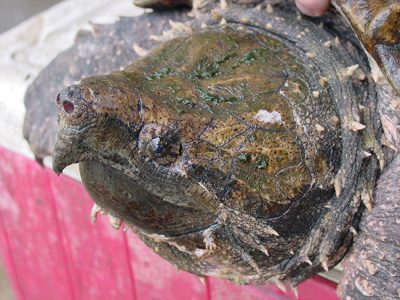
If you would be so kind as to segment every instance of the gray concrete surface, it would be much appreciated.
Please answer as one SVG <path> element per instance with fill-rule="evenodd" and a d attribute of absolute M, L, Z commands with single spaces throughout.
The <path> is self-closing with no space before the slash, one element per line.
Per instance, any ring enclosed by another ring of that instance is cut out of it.
<path fill-rule="evenodd" d="M 59 0 L 4 0 L 0 0 L 0 33 L 7 30 L 37 13 L 61 1 Z"/>

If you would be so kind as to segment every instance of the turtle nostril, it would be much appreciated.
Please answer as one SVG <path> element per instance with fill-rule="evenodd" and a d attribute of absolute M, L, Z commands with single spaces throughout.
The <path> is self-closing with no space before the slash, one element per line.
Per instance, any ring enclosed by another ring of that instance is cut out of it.
<path fill-rule="evenodd" d="M 58 94 L 56 98 L 56 103 L 59 104 L 60 104 L 60 94 Z"/>
<path fill-rule="evenodd" d="M 68 101 L 63 101 L 63 107 L 65 112 L 69 114 L 73 113 L 74 109 L 74 104 L 72 102 Z"/>

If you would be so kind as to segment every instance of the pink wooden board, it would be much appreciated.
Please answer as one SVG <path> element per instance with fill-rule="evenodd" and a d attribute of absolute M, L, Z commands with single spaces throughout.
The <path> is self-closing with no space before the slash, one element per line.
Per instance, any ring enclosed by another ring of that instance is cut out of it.
<path fill-rule="evenodd" d="M 51 170 L 41 168 L 35 162 L 6 150 L 0 147 L 0 255 L 13 286 L 17 299 L 41 300 L 52 299 L 134 299 L 218 300 L 228 300 L 295 299 L 293 292 L 284 293 L 275 286 L 237 286 L 229 282 L 214 278 L 207 278 L 205 285 L 197 277 L 185 272 L 176 270 L 174 266 L 159 257 L 149 249 L 132 232 L 126 233 L 111 228 L 106 217 L 101 216 L 95 225 L 90 224 L 90 211 L 92 202 L 79 182 L 64 176 L 57 177 Z M 305 281 L 299 287 L 299 299 L 323 299 L 330 300 L 337 299 L 335 284 L 319 277 Z"/>
<path fill-rule="evenodd" d="M 72 299 L 71 282 L 64 249 L 60 237 L 60 225 L 56 217 L 51 195 L 48 190 L 48 174 L 39 168 L 32 166 L 23 159 L 17 159 L 12 154 L 2 151 L 0 156 L 1 206 L 2 231 L 6 241 L 9 254 L 8 258 L 12 258 L 13 272 L 17 278 L 19 288 L 18 295 L 25 299 L 40 299 L 45 290 L 48 298 L 56 299 L 60 295 L 65 295 L 67 299 Z"/>
<path fill-rule="evenodd" d="M 110 226 L 106 217 L 99 218 L 94 226 L 90 221 L 90 211 L 93 203 L 86 193 L 84 193 L 80 184 L 63 176 L 58 178 L 50 174 L 50 186 L 56 207 L 57 217 L 61 225 L 61 239 L 66 253 L 71 271 L 74 293 L 77 299 L 135 299 L 135 292 L 134 281 L 131 277 L 130 257 L 127 251 L 126 235 L 121 231 L 117 231 Z"/>
<path fill-rule="evenodd" d="M 163 300 L 185 299 L 190 300 L 197 300 L 206 299 L 206 286 L 202 283 L 198 277 L 186 272 L 180 271 L 174 266 L 161 258 L 148 248 L 131 232 L 128 235 L 130 252 L 132 257 L 131 261 L 133 270 L 134 270 L 137 289 L 137 294 L 141 295 L 140 299 L 160 299 L 161 295 Z"/>

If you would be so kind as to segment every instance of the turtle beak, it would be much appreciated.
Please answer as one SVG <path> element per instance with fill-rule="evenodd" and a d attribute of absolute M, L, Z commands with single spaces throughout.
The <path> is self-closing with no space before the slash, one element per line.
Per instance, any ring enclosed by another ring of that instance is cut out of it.
<path fill-rule="evenodd" d="M 54 150 L 53 159 L 53 168 L 54 172 L 58 175 L 68 166 L 72 164 L 77 163 L 82 159 L 83 153 L 81 145 L 81 139 L 79 135 L 79 131 L 72 127 L 60 121 L 60 127 L 58 133 L 57 139 Z"/>

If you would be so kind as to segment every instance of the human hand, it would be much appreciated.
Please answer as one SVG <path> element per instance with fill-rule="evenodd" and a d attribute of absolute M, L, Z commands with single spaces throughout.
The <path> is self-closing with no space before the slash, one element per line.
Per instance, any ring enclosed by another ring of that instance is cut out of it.
<path fill-rule="evenodd" d="M 309 16 L 314 16 L 312 17 L 320 16 L 324 14 L 328 8 L 330 3 L 330 0 L 295 0 L 297 8 L 303 13 Z"/>

